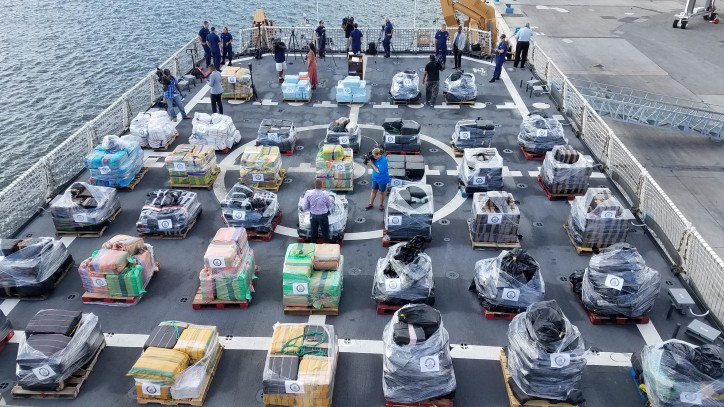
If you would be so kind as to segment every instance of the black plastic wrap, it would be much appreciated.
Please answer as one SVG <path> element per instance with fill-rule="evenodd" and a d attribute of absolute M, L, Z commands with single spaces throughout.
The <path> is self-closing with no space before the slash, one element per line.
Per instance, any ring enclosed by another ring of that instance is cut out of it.
<path fill-rule="evenodd" d="M 495 127 L 492 121 L 488 120 L 484 120 L 478 118 L 475 120 L 461 120 L 456 123 L 455 130 L 452 136 L 452 143 L 457 149 L 474 148 L 491 148 L 492 140 L 495 134 Z"/>
<path fill-rule="evenodd" d="M 535 303 L 528 307 L 527 311 L 519 314 L 511 321 L 508 330 L 508 370 L 514 382 L 520 390 L 530 397 L 558 400 L 568 400 L 577 390 L 586 364 L 584 342 L 577 327 L 571 324 L 563 313 L 555 300 Z"/>
<path fill-rule="evenodd" d="M 333 204 L 328 218 L 329 222 L 329 236 L 331 240 L 337 242 L 343 239 L 347 221 L 349 208 L 347 198 L 330 191 L 323 191 L 328 194 L 332 200 Z M 307 239 L 311 238 L 311 223 L 310 212 L 303 210 L 304 201 L 307 195 L 314 191 L 308 189 L 298 201 L 298 236 Z M 321 231 L 318 236 L 322 236 Z"/>
<path fill-rule="evenodd" d="M 41 237 L 20 241 L 16 247 L 17 251 L 0 256 L 0 297 L 7 296 L 21 296 L 32 297 L 44 295 L 52 291 L 59 275 L 63 273 L 73 260 L 63 242 L 46 237 Z M 0 239 L 0 245 L 2 245 L 6 239 Z"/>
<path fill-rule="evenodd" d="M 345 148 L 351 148 L 354 153 L 359 153 L 361 141 L 360 128 L 357 123 L 349 121 L 349 118 L 343 117 L 333 121 L 332 121 L 328 127 L 325 139 L 323 144 L 337 144 L 342 146 Z"/>
<path fill-rule="evenodd" d="M 54 224 L 57 231 L 93 231 L 98 230 L 110 223 L 110 219 L 121 207 L 120 200 L 114 188 L 94 186 L 84 182 L 75 182 L 49 207 Z"/>
<path fill-rule="evenodd" d="M 399 101 L 415 101 L 419 99 L 421 95 L 419 88 L 419 77 L 416 71 L 410 70 L 409 71 L 399 72 L 394 75 L 392 79 L 392 84 L 390 90 L 390 94 L 393 99 Z"/>
<path fill-rule="evenodd" d="M 236 183 L 227 194 L 224 200 L 220 203 L 222 211 L 222 216 L 227 226 L 234 227 L 242 227 L 248 229 L 252 229 L 260 233 L 266 233 L 272 230 L 274 218 L 280 213 L 280 209 L 278 201 L 277 194 L 268 191 L 247 186 L 241 183 Z"/>
<path fill-rule="evenodd" d="M 516 243 L 519 241 L 520 210 L 512 194 L 502 191 L 490 191 L 488 192 L 478 192 L 473 195 L 472 204 L 472 218 L 469 223 L 469 231 L 473 242 Z"/>
<path fill-rule="evenodd" d="M 545 285 L 538 262 L 525 250 L 517 248 L 509 251 L 504 250 L 497 257 L 480 260 L 475 265 L 474 283 L 479 300 L 485 308 L 494 311 L 516 311 L 526 308 L 534 303 L 542 301 L 545 296 Z"/>
<path fill-rule="evenodd" d="M 463 71 L 455 71 L 444 81 L 444 89 L 446 100 L 450 102 L 467 101 L 472 101 L 476 99 L 477 93 L 477 88 L 474 74 L 466 73 Z"/>
<path fill-rule="evenodd" d="M 296 129 L 292 121 L 279 119 L 263 119 L 259 128 L 256 140 L 256 145 L 273 146 L 278 146 L 281 152 L 286 152 L 291 151 L 296 142 L 297 138 Z"/>
<path fill-rule="evenodd" d="M 166 235 L 177 235 L 185 233 L 191 224 L 201 212 L 201 207 L 195 192 L 176 190 L 155 190 L 148 194 L 144 205 L 136 225 L 137 231 L 143 234 Z"/>
<path fill-rule="evenodd" d="M 564 134 L 561 123 L 557 119 L 549 118 L 544 118 L 537 114 L 533 114 L 524 118 L 520 126 L 520 131 L 518 135 L 518 144 L 531 154 L 543 155 L 557 145 L 567 145 L 568 141 Z"/>
<path fill-rule="evenodd" d="M 424 236 L 428 241 L 432 238 L 431 229 L 434 212 L 432 187 L 426 184 L 416 183 L 410 183 L 399 187 L 392 187 L 390 191 L 387 205 L 385 209 L 385 216 L 384 223 L 389 239 L 393 241 L 405 241 L 419 235 Z"/>
<path fill-rule="evenodd" d="M 11 322 L 9 320 L 3 312 L 4 311 L 0 310 L 0 342 L 7 338 L 10 333 L 13 329 Z"/>
<path fill-rule="evenodd" d="M 499 154 L 496 148 L 466 148 L 464 152 L 463 158 L 459 165 L 458 170 L 460 180 L 466 188 L 471 188 L 478 192 L 482 191 L 503 190 L 503 159 Z"/>
<path fill-rule="evenodd" d="M 551 193 L 558 194 L 577 194 L 584 193 L 587 189 L 589 185 L 589 179 L 592 173 L 593 167 L 593 162 L 591 158 L 578 152 L 568 145 L 560 145 L 554 147 L 551 151 L 547 152 L 541 168 L 540 174 L 542 182 Z"/>
<path fill-rule="evenodd" d="M 398 118 L 386 118 L 383 123 L 383 143 L 385 151 L 390 152 L 419 152 L 421 148 L 420 130 L 421 128 L 420 124 L 412 120 L 405 120 Z"/>
<path fill-rule="evenodd" d="M 378 260 L 372 288 L 372 298 L 381 303 L 391 304 L 424 303 L 434 305 L 434 281 L 431 258 L 423 252 L 424 238 L 420 237 L 406 243 L 399 243 L 391 247 L 385 257 Z"/>
<path fill-rule="evenodd" d="M 383 357 L 383 386 L 384 396 L 387 401 L 402 403 L 414 403 L 447 395 L 455 391 L 456 384 L 449 344 L 449 335 L 443 325 L 439 311 L 427 305 L 421 304 L 408 304 L 395 312 L 391 320 L 385 327 L 383 333 L 383 341 L 385 349 Z"/>

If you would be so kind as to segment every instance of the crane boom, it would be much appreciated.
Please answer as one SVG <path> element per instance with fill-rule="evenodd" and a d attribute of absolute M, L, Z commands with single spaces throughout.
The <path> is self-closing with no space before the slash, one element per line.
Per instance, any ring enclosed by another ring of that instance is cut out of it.
<path fill-rule="evenodd" d="M 466 15 L 467 19 L 464 23 L 465 27 L 477 29 L 491 32 L 493 43 L 498 37 L 498 33 L 495 16 L 495 7 L 482 0 L 440 0 L 443 15 L 446 25 L 453 27 L 460 25 L 456 12 Z"/>

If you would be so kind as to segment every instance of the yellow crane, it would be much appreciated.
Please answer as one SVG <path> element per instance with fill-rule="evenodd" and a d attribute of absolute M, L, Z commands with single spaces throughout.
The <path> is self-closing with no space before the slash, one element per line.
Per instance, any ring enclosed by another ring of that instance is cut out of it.
<path fill-rule="evenodd" d="M 482 30 L 491 32 L 493 45 L 494 47 L 498 37 L 494 6 L 482 0 L 440 0 L 442 12 L 446 25 L 452 28 L 461 25 L 457 17 L 457 11 L 467 17 L 463 25 L 464 27 Z M 488 44 L 480 44 L 485 48 Z M 491 52 L 488 48 L 486 52 Z"/>

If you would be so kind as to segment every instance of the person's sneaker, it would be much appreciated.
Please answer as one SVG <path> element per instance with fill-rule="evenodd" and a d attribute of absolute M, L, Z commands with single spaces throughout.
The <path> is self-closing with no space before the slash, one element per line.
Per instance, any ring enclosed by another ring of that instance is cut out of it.
<path fill-rule="evenodd" d="M 495 82 L 495 80 L 497 79 L 492 79 L 488 81 L 491 83 Z"/>
<path fill-rule="evenodd" d="M 371 209 L 373 206 L 372 204 L 368 204 L 365 208 L 367 210 Z"/>
<path fill-rule="evenodd" d="M 380 211 L 384 211 L 384 206 L 382 205 L 380 205 L 379 208 Z"/>

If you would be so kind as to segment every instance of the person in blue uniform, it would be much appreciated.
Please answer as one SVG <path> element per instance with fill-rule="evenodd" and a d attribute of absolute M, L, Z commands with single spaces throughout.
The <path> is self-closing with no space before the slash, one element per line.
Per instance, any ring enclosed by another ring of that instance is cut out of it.
<path fill-rule="evenodd" d="M 315 30 L 316 35 L 317 43 L 318 54 L 320 58 L 324 58 L 325 54 L 326 36 L 326 29 L 323 20 L 319 20 L 319 26 Z"/>
<path fill-rule="evenodd" d="M 284 42 L 279 41 L 274 44 L 273 50 L 274 54 L 275 65 L 278 76 L 279 83 L 282 83 L 284 80 L 284 71 L 286 68 L 286 52 L 287 48 Z"/>
<path fill-rule="evenodd" d="M 198 38 L 204 50 L 204 55 L 205 61 L 207 68 L 211 62 L 211 55 L 209 47 L 207 43 L 207 37 L 209 33 L 208 27 L 209 23 L 208 21 L 204 21 L 201 29 L 198 34 Z"/>
<path fill-rule="evenodd" d="M 233 56 L 232 49 L 232 43 L 233 37 L 229 32 L 227 26 L 224 26 L 222 34 L 220 36 L 222 43 L 222 63 L 224 63 L 228 58 L 228 62 L 227 66 L 232 66 L 232 57 Z"/>
<path fill-rule="evenodd" d="M 501 34 L 499 43 L 495 52 L 495 67 L 493 77 L 489 82 L 494 82 L 500 79 L 503 63 L 505 62 L 508 48 L 508 44 L 505 34 Z"/>
<path fill-rule="evenodd" d="M 219 37 L 216 33 L 215 27 L 211 27 L 210 33 L 207 36 L 207 44 L 210 50 L 211 54 L 211 58 L 213 59 L 213 63 L 216 67 L 220 66 L 221 58 L 221 54 L 220 45 L 221 41 Z"/>
<path fill-rule="evenodd" d="M 358 29 L 358 24 L 354 23 L 353 27 L 354 27 L 350 34 L 351 40 L 351 50 L 353 54 L 357 54 L 361 53 L 361 50 L 363 34 L 361 30 Z"/>
<path fill-rule="evenodd" d="M 383 46 L 385 53 L 384 57 L 389 59 L 390 55 L 390 47 L 392 36 L 394 32 L 394 27 L 390 21 L 389 17 L 385 17 L 385 25 L 383 26 L 384 34 L 383 42 Z"/>
<path fill-rule="evenodd" d="M 443 65 L 446 63 L 447 47 L 447 41 L 449 37 L 449 33 L 446 29 L 446 24 L 442 24 L 441 29 L 436 32 L 435 37 L 435 46 L 436 54 L 438 58 Z"/>

